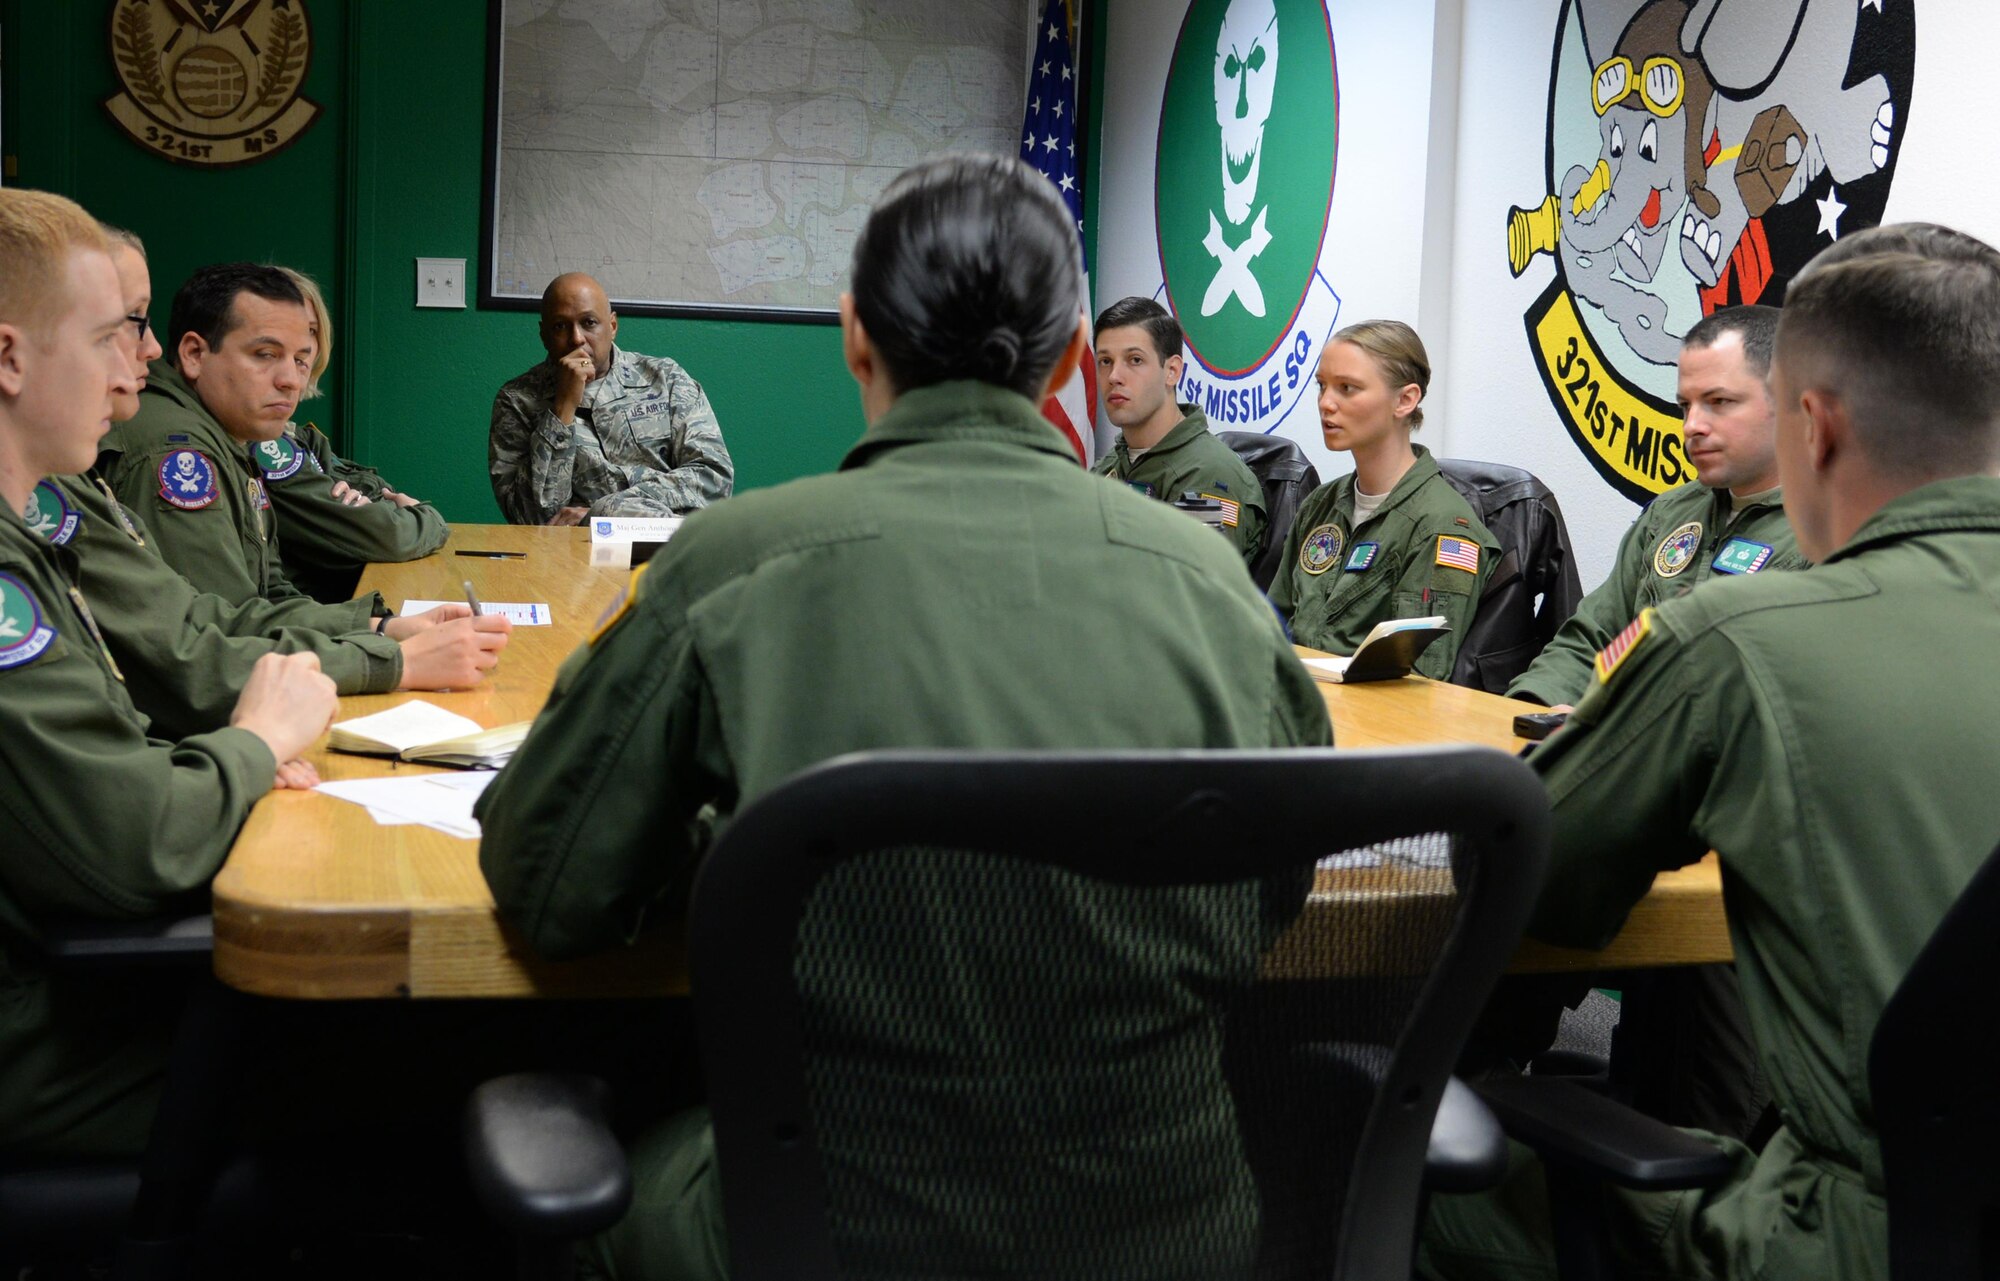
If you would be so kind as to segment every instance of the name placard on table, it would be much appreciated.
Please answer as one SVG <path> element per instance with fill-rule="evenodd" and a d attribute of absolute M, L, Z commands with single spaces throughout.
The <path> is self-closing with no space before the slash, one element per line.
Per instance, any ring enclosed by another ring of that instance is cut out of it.
<path fill-rule="evenodd" d="M 682 523 L 682 518 L 601 517 L 589 519 L 591 546 L 590 565 L 626 568 L 642 564 L 670 540 Z"/>

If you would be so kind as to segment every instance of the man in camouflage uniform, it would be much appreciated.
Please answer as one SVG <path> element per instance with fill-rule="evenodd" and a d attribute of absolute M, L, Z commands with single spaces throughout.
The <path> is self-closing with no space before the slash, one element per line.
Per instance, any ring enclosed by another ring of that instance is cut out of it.
<path fill-rule="evenodd" d="M 1645 607 L 1670 599 L 1711 578 L 1806 567 L 1784 513 L 1775 460 L 1775 417 L 1765 383 L 1778 321 L 1776 308 L 1749 306 L 1722 310 L 1698 322 L 1683 339 L 1678 382 L 1689 452 L 1701 479 L 1661 494 L 1649 504 L 1622 540 L 1610 578 L 1587 596 L 1532 665 L 1511 683 L 1509 696 L 1563 708 L 1575 702 L 1590 685 L 1593 657 Z"/>
<path fill-rule="evenodd" d="M 1637 1277 L 1878 1279 L 1888 1275 L 1884 1174 L 1865 1067 L 1882 1008 L 2000 834 L 2000 713 L 1981 661 L 2000 641 L 2000 252 L 1967 236 L 1921 224 L 1863 230 L 1826 249 L 1789 287 L 1772 369 L 1779 473 L 1799 548 L 1813 568 L 1709 585 L 1646 610 L 1596 658 L 1591 690 L 1532 761 L 1547 781 L 1554 814 L 1552 866 L 1529 932 L 1554 943 L 1595 948 L 1611 939 L 1658 872 L 1719 853 L 1731 935 L 1752 1030 L 1784 1122 L 1760 1154 L 1725 1141 L 1737 1171 L 1721 1188 L 1682 1193 L 1608 1192 L 1616 1275 Z M 1498 1193 L 1433 1199 L 1420 1270 L 1427 1277 L 1554 1277 L 1539 1168 L 1522 1159 Z M 1907 653 L 1925 660 L 1885 670 Z"/>
<path fill-rule="evenodd" d="M 494 401 L 489 438 L 489 470 L 495 498 L 509 523 L 574 525 L 588 516 L 679 516 L 730 495 L 734 468 L 701 385 L 672 360 L 623 351 L 614 344 L 619 322 L 600 285 L 586 274 L 557 276 L 544 293 L 540 331 L 548 359 L 502 386 Z"/>
<path fill-rule="evenodd" d="M 1094 324 L 1099 381 L 1108 416 L 1121 432 L 1115 447 L 1092 470 L 1126 484 L 1143 495 L 1189 510 L 1192 504 L 1214 504 L 1214 510 L 1198 513 L 1228 539 L 1247 563 L 1254 563 L 1263 549 L 1266 526 L 1265 498 L 1258 479 L 1231 449 L 1210 431 L 1205 415 L 1197 406 L 1177 404 L 1175 396 L 1182 368 L 1180 324 L 1158 303 L 1130 296 L 1107 307 Z"/>

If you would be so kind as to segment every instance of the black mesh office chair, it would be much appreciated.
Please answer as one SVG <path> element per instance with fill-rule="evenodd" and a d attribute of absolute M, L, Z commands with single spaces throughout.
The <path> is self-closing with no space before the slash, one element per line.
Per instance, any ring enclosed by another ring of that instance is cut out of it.
<path fill-rule="evenodd" d="M 1560 508 L 1552 491 L 1529 471 L 1507 465 L 1459 459 L 1438 459 L 1439 470 L 1501 544 L 1504 559 L 1491 578 L 1455 661 L 1451 682 L 1500 694 L 1533 660 L 1575 610 L 1583 595 L 1576 561 Z"/>
<path fill-rule="evenodd" d="M 1891 1281 L 1983 1281 L 2000 1275 L 2000 1093 L 2000 1013 L 1975 990 L 1978 982 L 2000 970 L 2000 849 L 1994 851 L 1943 918 L 1884 1008 L 1870 1041 L 1869 1092 L 1881 1151 L 1888 1212 Z M 1565 1080 L 1526 1078 L 1484 1081 L 1478 1089 L 1510 1133 L 1543 1157 L 1562 1281 L 1594 1281 L 1619 1275 L 1609 1249 L 1599 1190 L 1604 1182 L 1647 1191 L 1716 1186 L 1733 1166 L 1714 1146 Z"/>
<path fill-rule="evenodd" d="M 1467 1029 L 1511 952 L 1540 882 L 1546 843 L 1546 796 L 1526 767 L 1496 751 L 1453 750 L 1334 754 L 1328 751 L 1054 754 L 884 753 L 845 758 L 805 771 L 734 819 L 700 871 L 691 918 L 693 982 L 735 1278 L 878 1275 L 1405 1277 L 1436 1110 Z M 549 1238 L 615 1221 L 625 1191 L 590 1165 L 592 1099 L 551 1107 L 562 1083 L 511 1078 L 482 1087 L 469 1112 L 471 1165 L 481 1199 L 547 1260 Z M 1472 1165 L 1497 1178 L 1501 1152 L 1472 1126 Z M 561 1151 L 546 1168 L 533 1157 L 537 1141 Z"/>
<path fill-rule="evenodd" d="M 1267 518 L 1262 548 L 1253 563 L 1252 576 L 1260 589 L 1268 589 L 1279 568 L 1284 546 L 1301 504 L 1321 483 L 1318 473 L 1299 446 L 1287 438 L 1253 432 L 1225 431 L 1216 433 L 1252 471 L 1262 487 Z"/>
<path fill-rule="evenodd" d="M 1884 1009 L 1871 1040 L 1869 1066 L 1871 1095 L 1887 1187 L 1892 1281 L 1962 1281 L 2000 1276 L 2000 1083 L 2000 1013 L 1982 988 L 2000 969 L 2000 850 L 1993 852 L 1941 922 Z"/>
<path fill-rule="evenodd" d="M 224 1083 L 217 1069 L 235 1040 L 240 1000 L 211 977 L 212 921 L 204 915 L 133 922 L 81 922 L 45 931 L 43 961 L 51 974 L 73 979 L 160 984 L 164 999 L 183 1001 L 160 1106 L 145 1155 L 129 1160 L 62 1160 L 0 1155 L 0 1269 L 10 1276 L 41 1252 L 85 1248 L 101 1254 L 105 1242 L 117 1242 L 114 1277 L 159 1278 L 188 1275 L 194 1261 L 195 1234 L 214 1194 L 222 1153 L 216 1119 L 225 1110 Z"/>

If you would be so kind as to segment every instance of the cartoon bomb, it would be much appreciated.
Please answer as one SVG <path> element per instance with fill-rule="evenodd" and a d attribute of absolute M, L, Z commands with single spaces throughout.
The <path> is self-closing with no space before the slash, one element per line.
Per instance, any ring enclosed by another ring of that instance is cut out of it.
<path fill-rule="evenodd" d="M 1858 21 L 1855 0 L 1576 0 L 1576 13 L 1593 59 L 1589 103 L 1599 119 L 1600 153 L 1595 169 L 1571 168 L 1557 194 L 1532 211 L 1515 208 L 1509 218 L 1509 264 L 1517 277 L 1538 252 L 1560 253 L 1571 291 L 1602 309 L 1637 355 L 1655 364 L 1672 364 L 1680 337 L 1667 331 L 1667 304 L 1650 289 L 1671 236 L 1700 288 L 1704 313 L 1726 301 L 1728 273 L 1736 267 L 1740 299 L 1755 302 L 1770 278 L 1770 257 L 1758 219 L 1776 205 L 1795 199 L 1825 170 L 1841 183 L 1868 176 L 1887 164 L 1894 111 L 1887 82 L 1880 74 L 1843 89 Z M 1598 59 L 1595 35 L 1619 31 L 1614 49 Z M 1757 244 L 1738 255 L 1747 232 Z"/>

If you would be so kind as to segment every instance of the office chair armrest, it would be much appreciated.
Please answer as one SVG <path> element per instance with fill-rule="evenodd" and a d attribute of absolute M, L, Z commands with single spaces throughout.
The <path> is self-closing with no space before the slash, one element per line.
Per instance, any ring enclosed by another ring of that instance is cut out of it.
<path fill-rule="evenodd" d="M 607 1087 L 595 1078 L 574 1074 L 522 1073 L 491 1079 L 473 1090 L 466 1112 L 466 1157 L 475 1196 L 487 1214 L 523 1238 L 572 1241 L 606 1230 L 623 1218 L 632 1198 L 632 1180 L 628 1163 L 605 1118 Z"/>
<path fill-rule="evenodd" d="M 134 921 L 74 921 L 53 926 L 43 933 L 45 962 L 52 971 L 68 973 L 99 972 L 110 969 L 180 967 L 208 969 L 213 953 L 213 916 L 205 913 L 157 917 Z"/>
<path fill-rule="evenodd" d="M 1505 1174 L 1508 1155 L 1505 1132 L 1497 1117 L 1471 1088 L 1454 1077 L 1448 1079 L 1431 1130 L 1424 1171 L 1424 1188 L 1435 1193 L 1463 1193 L 1479 1191 L 1497 1186 Z"/>
<path fill-rule="evenodd" d="M 1646 1116 L 1571 1081 L 1558 1078 L 1496 1077 L 1481 1081 L 1476 1088 L 1509 1135 L 1534 1149 L 1544 1160 L 1564 1165 L 1635 1190 L 1671 1190 L 1716 1186 L 1735 1169 L 1731 1157 L 1711 1143 Z"/>

